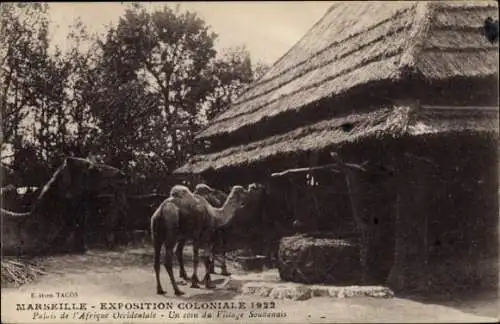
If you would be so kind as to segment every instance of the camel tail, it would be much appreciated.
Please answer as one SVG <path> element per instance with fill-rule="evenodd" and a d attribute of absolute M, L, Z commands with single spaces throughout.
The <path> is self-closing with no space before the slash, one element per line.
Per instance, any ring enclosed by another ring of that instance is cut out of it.
<path fill-rule="evenodd" d="M 151 217 L 151 222 L 150 226 L 151 236 L 152 241 L 158 240 L 163 241 L 167 235 L 177 232 L 179 228 L 179 215 L 178 208 L 168 200 L 161 204 Z"/>
<path fill-rule="evenodd" d="M 156 240 L 160 234 L 161 233 L 165 233 L 163 224 L 161 217 L 161 212 L 162 204 L 154 213 L 151 218 L 150 227 L 150 233 L 152 242 L 155 242 L 155 238 Z"/>

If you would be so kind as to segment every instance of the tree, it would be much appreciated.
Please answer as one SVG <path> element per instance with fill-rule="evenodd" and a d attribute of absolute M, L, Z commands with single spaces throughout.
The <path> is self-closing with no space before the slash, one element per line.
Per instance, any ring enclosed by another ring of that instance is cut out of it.
<path fill-rule="evenodd" d="M 1 71 L 0 100 L 2 131 L 2 145 L 7 143 L 20 142 L 14 138 L 21 136 L 22 121 L 28 117 L 32 108 L 34 91 L 33 86 L 33 81 L 36 77 L 47 56 L 47 34 L 48 28 L 47 5 L 36 3 L 1 3 L 0 55 Z"/>
<path fill-rule="evenodd" d="M 229 108 L 230 104 L 236 100 L 238 96 L 242 94 L 250 85 L 264 74 L 268 70 L 268 66 L 263 63 L 258 63 L 252 66 L 250 55 L 245 46 L 227 49 L 214 63 L 213 66 L 214 88 L 205 111 L 206 122 Z"/>
<path fill-rule="evenodd" d="M 59 163 L 62 158 L 63 153 L 60 148 L 65 147 L 68 137 L 68 129 L 69 119 L 68 110 L 66 104 L 66 88 L 71 67 L 71 62 L 65 59 L 60 51 L 56 49 L 55 55 L 50 56 L 46 56 L 40 63 L 39 67 L 30 82 L 33 92 L 30 101 L 33 107 L 33 112 L 35 133 L 33 134 L 34 140 L 38 145 L 39 149 L 39 154 L 50 164 L 55 163 Z"/>
<path fill-rule="evenodd" d="M 210 63 L 215 57 L 216 53 L 213 47 L 216 36 L 196 14 L 189 12 L 180 13 L 166 6 L 161 10 L 149 13 L 138 5 L 127 10 L 115 30 L 111 30 L 104 50 L 105 54 L 117 53 L 120 59 L 113 67 L 120 67 L 120 79 L 126 80 L 136 76 L 146 82 L 151 91 L 157 94 L 161 108 L 160 123 L 165 135 L 164 140 L 170 142 L 174 157 L 178 161 L 184 160 L 183 149 L 181 141 L 186 128 L 191 129 L 196 128 L 196 112 L 200 104 L 205 101 L 213 86 L 210 78 L 211 74 Z"/>
<path fill-rule="evenodd" d="M 256 81 L 262 77 L 269 69 L 270 68 L 267 64 L 260 62 L 259 62 L 254 66 L 253 77 L 254 81 Z"/>
<path fill-rule="evenodd" d="M 57 156 L 58 146 L 64 137 L 64 131 L 67 121 L 64 113 L 61 109 L 64 96 L 64 81 L 66 77 L 66 65 L 57 51 L 52 57 L 49 53 L 47 4 L 33 3 L 8 3 L 1 5 L 1 27 L 0 38 L 2 51 L 0 55 L 0 59 L 2 72 L 1 76 L 0 101 L 2 120 L 2 152 L 9 145 L 14 154 L 12 169 L 22 172 L 21 181 L 29 183 L 38 183 L 37 179 L 31 177 L 43 178 L 44 172 L 37 171 L 50 169 L 54 156 Z M 35 171 L 31 175 L 24 171 L 28 169 Z"/>
<path fill-rule="evenodd" d="M 253 75 L 250 56 L 245 47 L 228 49 L 221 57 L 214 62 L 213 66 L 214 88 L 209 105 L 206 111 L 206 116 L 207 120 L 211 120 L 216 115 L 228 108 L 229 104 L 234 101 L 246 85 L 250 84 L 253 80 Z"/>
<path fill-rule="evenodd" d="M 213 45 L 217 35 L 211 31 L 204 21 L 195 14 L 188 11 L 180 12 L 166 6 L 161 10 L 150 13 L 139 5 L 134 5 L 126 11 L 116 27 L 109 30 L 105 41 L 102 45 L 103 61 L 113 71 L 108 71 L 106 75 L 112 75 L 115 80 L 125 83 L 135 79 L 141 80 L 152 95 L 156 95 L 159 111 L 151 112 L 157 117 L 154 127 L 159 131 L 166 146 L 158 143 L 164 152 L 171 152 L 175 161 L 173 167 L 178 166 L 193 153 L 194 134 L 206 121 L 206 117 L 210 118 L 233 100 L 239 94 L 239 89 L 253 80 L 251 61 L 248 52 L 245 48 L 238 48 L 228 51 L 219 58 Z"/>
<path fill-rule="evenodd" d="M 53 52 L 49 51 L 47 6 L 39 4 L 10 3 L 12 4 L 2 4 L 2 31 L 0 38 L 5 46 L 1 46 L 2 77 L 0 102 L 2 110 L 2 151 L 10 145 L 15 156 L 13 168 L 27 174 L 24 170 L 50 169 L 61 162 L 62 157 L 68 155 L 68 149 L 73 141 L 71 130 L 73 121 L 70 109 L 70 103 L 78 85 L 74 86 L 75 74 L 85 75 L 85 71 L 76 69 L 79 62 L 73 50 L 68 56 L 57 49 Z M 74 35 L 70 39 L 75 47 L 79 46 Z M 35 172 L 31 174 L 43 178 L 42 173 Z M 37 179 L 26 179 L 28 183 Z"/>
<path fill-rule="evenodd" d="M 100 147 L 99 151 L 106 162 L 114 166 L 124 169 L 128 169 L 130 161 L 133 161 L 135 157 L 135 152 L 148 151 L 152 149 L 151 144 L 154 126 L 154 116 L 159 115 L 150 113 L 157 108 L 158 102 L 156 96 L 147 92 L 143 83 L 137 80 L 133 80 L 123 84 L 106 85 L 100 92 L 96 92 L 95 98 L 92 102 L 92 112 L 97 119 L 98 133 L 96 137 Z"/>
<path fill-rule="evenodd" d="M 96 72 L 96 66 L 100 59 L 98 51 L 98 46 L 96 38 L 90 36 L 86 28 L 78 17 L 74 22 L 68 35 L 66 40 L 72 45 L 65 57 L 66 61 L 71 63 L 66 86 L 66 98 L 65 105 L 67 108 L 67 114 L 70 119 L 68 129 L 69 137 L 65 149 L 65 154 L 80 156 L 86 156 L 90 154 L 94 142 L 97 134 L 97 121 L 91 110 L 91 104 L 95 98 L 96 84 L 97 77 Z"/>
<path fill-rule="evenodd" d="M 75 20 L 67 39 L 71 46 L 67 52 L 49 50 L 47 6 L 40 4 L 11 3 L 2 5 L 0 58 L 2 65 L 0 92 L 2 142 L 13 146 L 14 169 L 50 170 L 66 155 L 86 156 L 91 155 L 102 162 L 109 163 L 143 179 L 158 179 L 167 175 L 195 152 L 194 135 L 208 120 L 228 107 L 244 88 L 254 81 L 259 65 L 253 66 L 248 52 L 244 47 L 229 49 L 218 55 L 213 45 L 217 36 L 197 14 L 172 9 L 166 6 L 160 10 L 148 12 L 139 4 L 133 4 L 120 19 L 116 26 L 110 27 L 102 40 L 90 35 L 79 19 Z"/>

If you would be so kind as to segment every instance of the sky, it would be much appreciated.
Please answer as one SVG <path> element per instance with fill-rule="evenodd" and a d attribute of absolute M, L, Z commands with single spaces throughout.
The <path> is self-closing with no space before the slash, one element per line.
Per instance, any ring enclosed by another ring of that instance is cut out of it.
<path fill-rule="evenodd" d="M 174 7 L 178 4 L 181 11 L 187 10 L 195 12 L 206 21 L 219 36 L 216 45 L 217 50 L 244 45 L 248 50 L 254 62 L 261 62 L 270 65 L 283 55 L 292 46 L 325 14 L 333 2 L 313 1 L 293 1 L 285 2 L 271 1 L 261 2 L 257 1 L 246 2 L 141 2 L 149 11 L 166 5 Z M 68 27 L 78 15 L 91 33 L 104 33 L 107 24 L 115 24 L 128 5 L 117 2 L 85 3 L 81 2 L 65 3 L 52 3 L 48 4 L 51 22 L 50 33 L 52 44 L 64 49 Z"/>

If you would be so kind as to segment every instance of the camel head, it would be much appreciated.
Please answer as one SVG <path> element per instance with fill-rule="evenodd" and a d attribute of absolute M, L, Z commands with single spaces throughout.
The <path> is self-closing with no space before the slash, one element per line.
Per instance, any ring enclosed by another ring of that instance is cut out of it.
<path fill-rule="evenodd" d="M 190 190 L 187 186 L 181 185 L 175 185 L 171 188 L 170 193 L 170 199 L 173 199 L 183 206 L 185 206 L 182 208 L 191 208 L 196 205 L 198 203 L 196 198 L 194 194 Z"/>
<path fill-rule="evenodd" d="M 258 202 L 266 193 L 266 189 L 264 185 L 256 183 L 252 183 L 248 185 L 247 193 L 248 191 L 248 201 L 254 202 Z"/>
<path fill-rule="evenodd" d="M 172 187 L 170 191 L 170 197 L 181 199 L 190 198 L 194 195 L 193 194 L 189 189 L 189 188 L 183 185 L 176 185 Z"/>
<path fill-rule="evenodd" d="M 215 207 L 219 207 L 223 205 L 227 198 L 227 194 L 221 191 L 211 187 L 205 184 L 198 184 L 195 188 L 194 194 L 200 195 L 206 198 L 209 203 Z"/>
<path fill-rule="evenodd" d="M 244 187 L 239 185 L 236 185 L 232 187 L 232 188 L 226 199 L 226 204 L 229 203 L 234 204 L 238 206 L 244 206 L 247 202 L 248 192 Z"/>
<path fill-rule="evenodd" d="M 77 196 L 85 191 L 90 192 L 102 192 L 112 188 L 120 186 L 126 183 L 126 178 L 123 172 L 116 168 L 107 165 L 94 163 L 86 159 L 73 157 L 69 157 L 64 160 L 63 164 L 59 167 L 52 177 L 42 190 L 41 195 L 45 194 L 50 190 L 54 190 L 62 195 L 66 198 L 71 198 Z"/>

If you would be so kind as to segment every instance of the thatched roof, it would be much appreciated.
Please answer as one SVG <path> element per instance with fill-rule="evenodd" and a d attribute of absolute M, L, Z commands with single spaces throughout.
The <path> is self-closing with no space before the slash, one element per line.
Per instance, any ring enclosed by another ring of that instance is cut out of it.
<path fill-rule="evenodd" d="M 436 110 L 423 108 L 418 112 L 407 106 L 398 106 L 394 107 L 387 107 L 373 112 L 361 114 L 352 114 L 344 118 L 335 118 L 299 128 L 287 133 L 274 136 L 258 141 L 229 148 L 219 152 L 196 156 L 188 163 L 176 170 L 176 173 L 202 173 L 209 170 L 217 171 L 226 167 L 248 166 L 278 156 L 323 150 L 332 147 L 360 141 L 369 137 L 378 137 L 412 135 L 416 136 L 444 132 L 484 131 L 498 133 L 498 114 L 490 111 L 481 112 L 471 115 L 471 111 L 467 110 L 453 115 Z M 469 118 L 463 118 L 462 114 L 467 114 Z"/>
<path fill-rule="evenodd" d="M 392 107 L 360 114 L 353 114 L 350 105 L 327 105 L 323 110 L 331 110 L 333 115 L 345 116 L 319 122 L 309 126 L 307 120 L 300 121 L 302 125 L 294 129 L 295 125 L 280 134 L 265 134 L 266 138 L 262 139 L 263 124 L 278 121 L 287 114 L 317 109 L 318 103 L 333 98 L 338 98 L 353 89 L 368 86 L 404 83 L 414 79 L 425 80 L 429 83 L 460 79 L 481 80 L 498 77 L 498 44 L 490 44 L 483 34 L 483 24 L 486 17 L 498 18 L 498 5 L 496 1 L 482 2 L 367 2 L 335 3 L 320 21 L 311 28 L 308 33 L 272 66 L 269 71 L 247 89 L 229 109 L 212 120 L 208 127 L 197 135 L 197 139 L 228 138 L 244 131 L 251 134 L 260 132 L 259 136 L 239 136 L 251 139 L 253 143 L 243 143 L 240 139 L 236 145 L 215 153 L 198 156 L 176 172 L 198 172 L 210 168 L 251 163 L 278 154 L 294 151 L 318 149 L 324 146 L 357 139 L 382 132 L 390 132 L 389 128 L 394 125 L 386 120 L 393 114 Z M 339 130 L 339 126 L 349 122 L 357 122 L 357 127 L 348 133 Z M 461 125 L 454 120 L 451 125 Z"/>
<path fill-rule="evenodd" d="M 408 2 L 381 3 L 368 1 L 335 3 L 325 16 L 260 79 L 254 84 L 224 113 L 216 117 L 207 129 L 198 134 L 198 138 L 206 138 L 234 131 L 244 126 L 257 123 L 264 118 L 271 118 L 287 110 L 307 108 L 309 104 L 325 97 L 337 95 L 359 84 L 389 79 L 394 81 L 405 76 L 404 72 L 409 68 L 429 79 L 445 79 L 457 76 L 486 76 L 498 73 L 498 46 L 489 43 L 482 35 L 483 22 L 487 16 L 498 17 L 498 7 L 497 2 Z"/>

